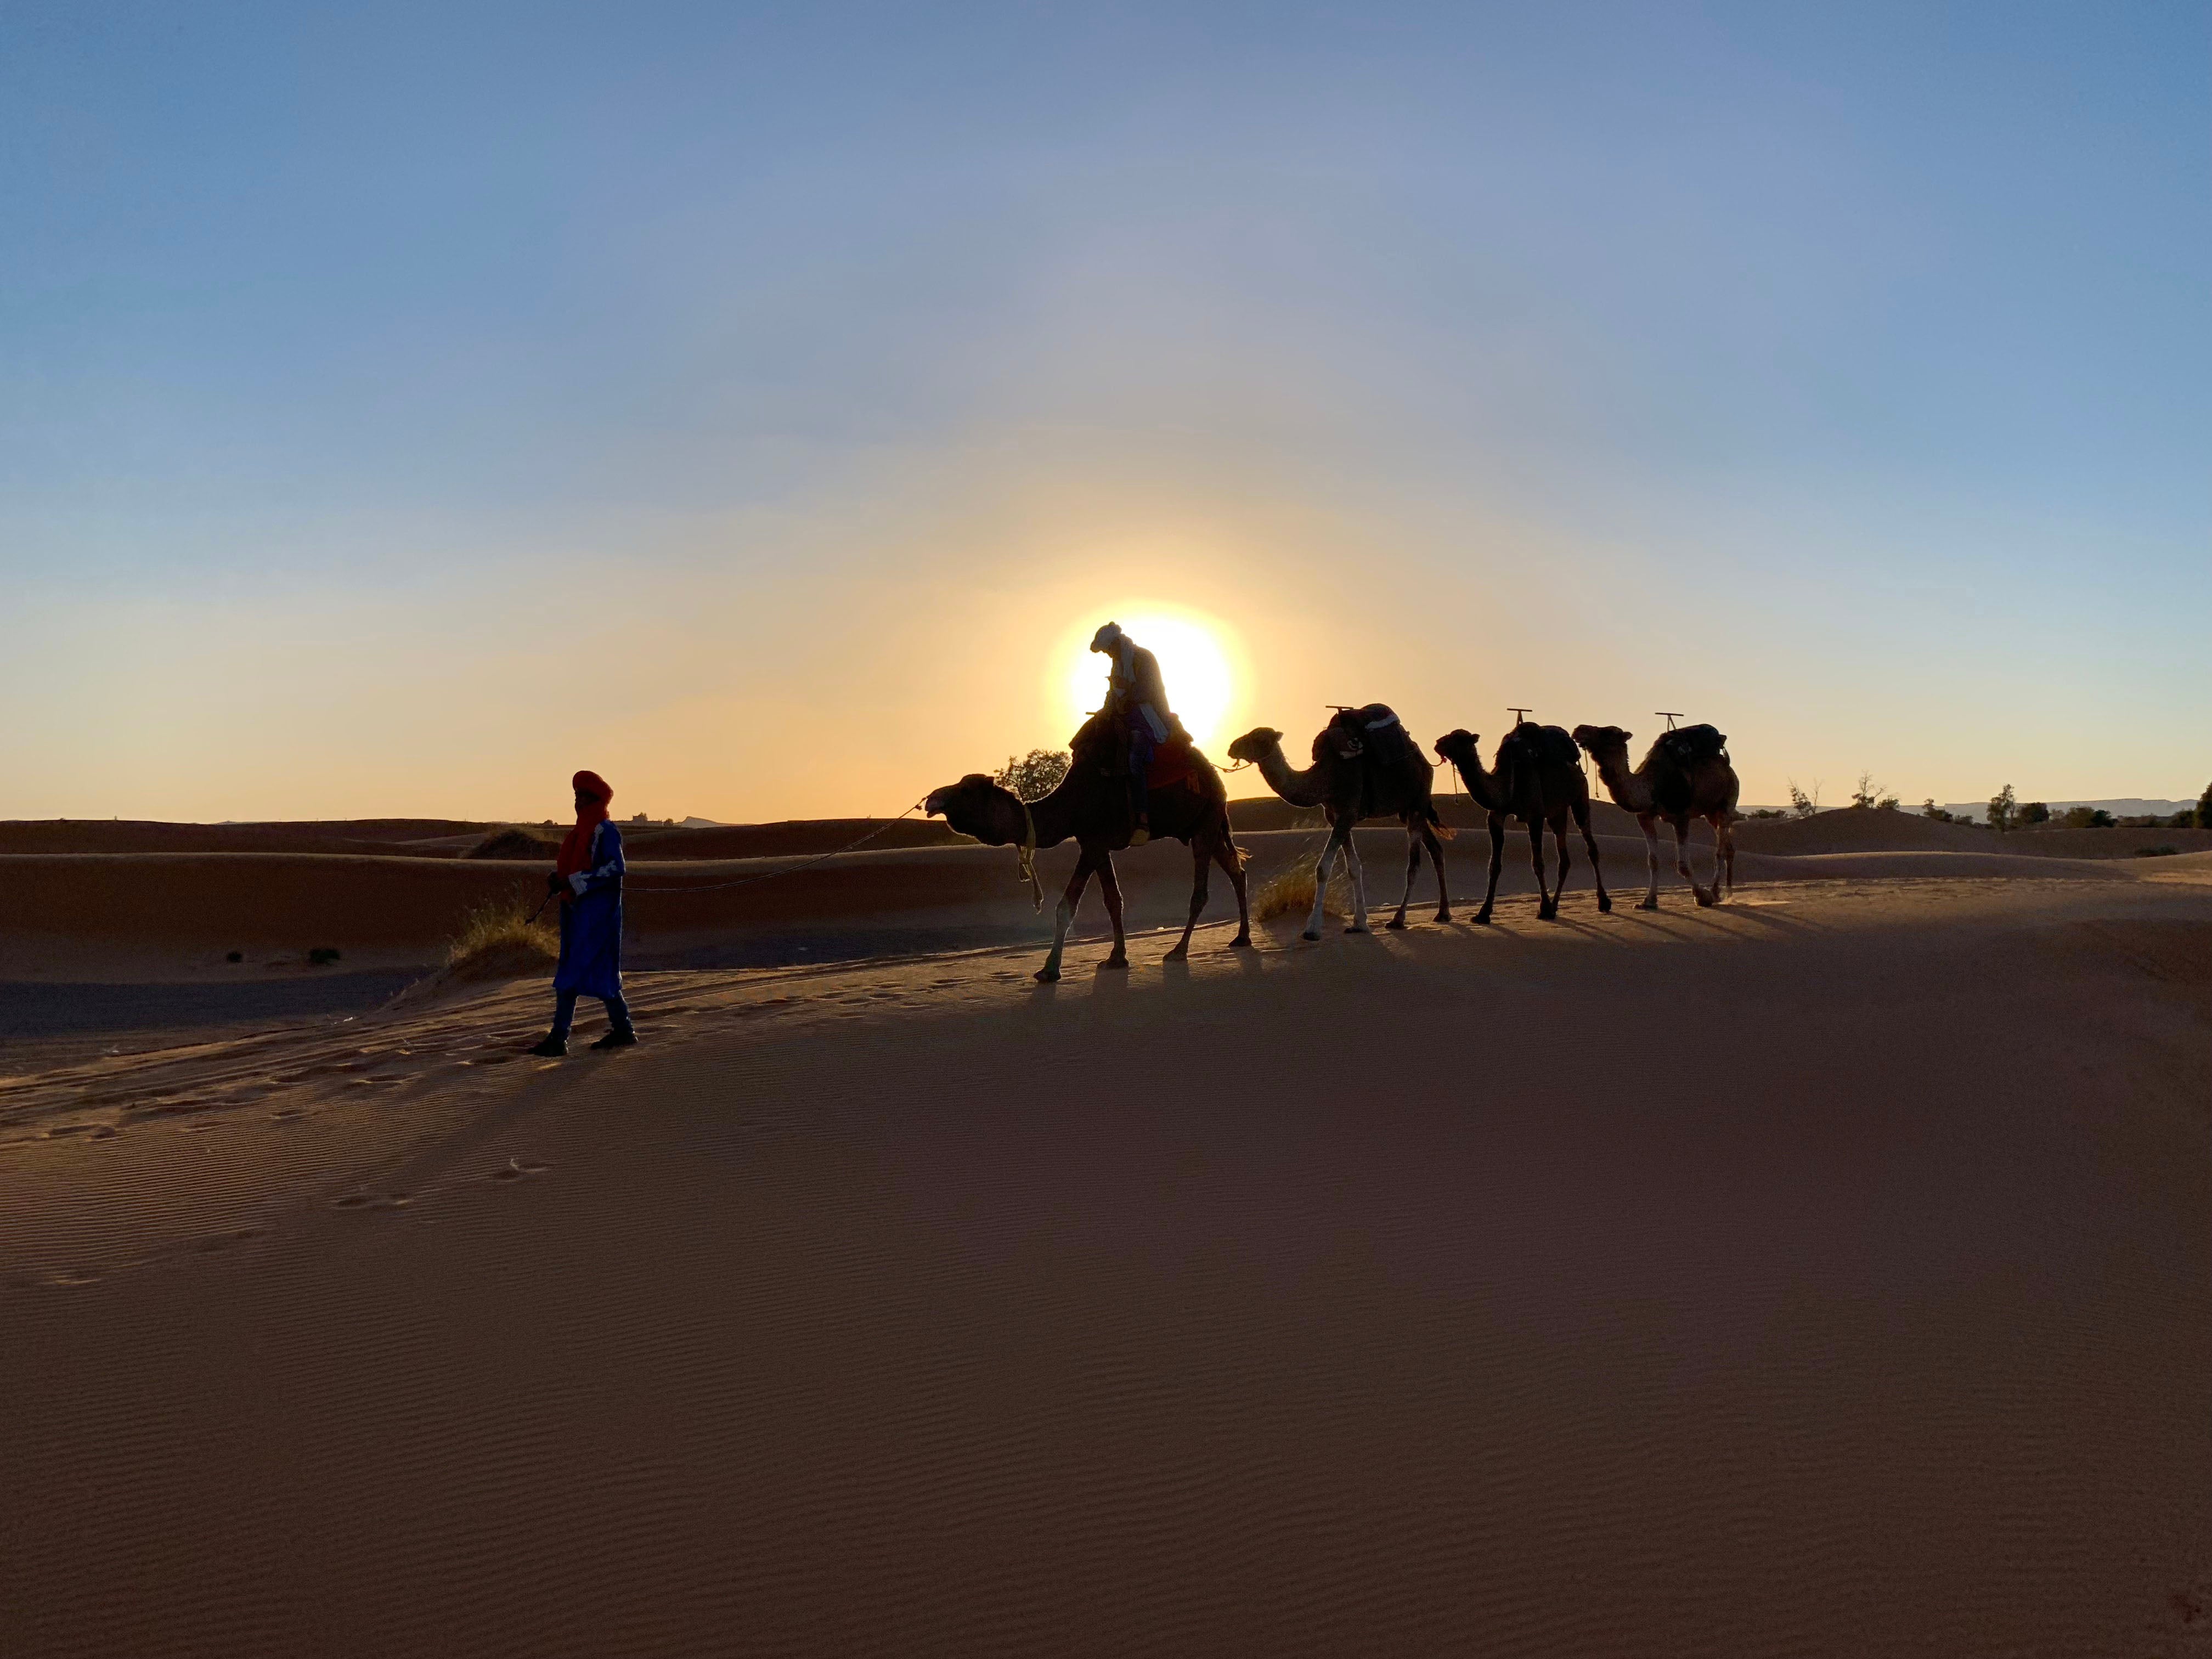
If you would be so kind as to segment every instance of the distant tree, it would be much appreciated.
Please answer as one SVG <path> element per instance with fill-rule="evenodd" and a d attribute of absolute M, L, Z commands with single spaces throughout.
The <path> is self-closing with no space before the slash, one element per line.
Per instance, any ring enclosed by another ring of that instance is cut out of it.
<path fill-rule="evenodd" d="M 1923 818 L 1943 823 L 1952 823 L 1959 821 L 1957 816 L 1936 805 L 1931 797 L 1924 800 L 1920 814 Z"/>
<path fill-rule="evenodd" d="M 2201 806 L 2197 809 L 2185 809 L 2174 814 L 2164 822 L 2164 827 L 2183 828 L 2196 827 L 2212 827 L 2201 822 L 2203 810 Z"/>
<path fill-rule="evenodd" d="M 1856 787 L 1851 796 L 1851 807 L 1859 810 L 1870 810 L 1876 806 L 1881 787 L 1873 782 L 1871 774 L 1863 770 L 1859 775 Z"/>
<path fill-rule="evenodd" d="M 1780 808 L 1759 808 L 1752 811 L 1747 815 L 1749 818 L 1756 820 L 1765 819 L 1781 819 L 1788 815 Z"/>
<path fill-rule="evenodd" d="M 2197 802 L 2194 813 L 2195 826 L 2200 828 L 2212 828 L 2212 785 L 2209 785 Z"/>
<path fill-rule="evenodd" d="M 1041 799 L 1058 786 L 1068 771 L 1072 759 L 1068 752 L 1034 750 L 1020 758 L 1010 757 L 1007 764 L 994 775 L 995 781 L 1027 803 Z"/>
<path fill-rule="evenodd" d="M 2007 783 L 1999 793 L 1990 800 L 1987 811 L 1987 820 L 1990 827 L 2000 831 L 2007 830 L 2011 827 L 2016 806 L 2016 799 L 2013 787 Z"/>
<path fill-rule="evenodd" d="M 2115 828 L 2116 819 L 2107 810 L 2098 808 L 2091 811 L 2087 827 L 2094 829 Z"/>
<path fill-rule="evenodd" d="M 2012 819 L 2013 827 L 2019 828 L 2051 823 L 2051 815 L 2047 804 L 2040 801 L 2032 801 L 2019 805 Z"/>
<path fill-rule="evenodd" d="M 1790 779 L 1788 786 L 1792 813 L 1800 819 L 1808 818 L 1819 812 L 1820 783 L 1817 779 L 1809 795 L 1799 787 L 1794 779 Z"/>

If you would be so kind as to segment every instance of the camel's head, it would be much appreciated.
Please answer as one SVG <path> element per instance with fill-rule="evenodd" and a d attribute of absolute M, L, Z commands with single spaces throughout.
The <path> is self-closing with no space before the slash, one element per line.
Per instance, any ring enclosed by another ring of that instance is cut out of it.
<path fill-rule="evenodd" d="M 1258 727 L 1236 738 L 1229 746 L 1227 753 L 1233 761 L 1247 763 L 1257 762 L 1272 750 L 1279 749 L 1283 733 L 1272 728 Z"/>
<path fill-rule="evenodd" d="M 1601 767 L 1616 763 L 1626 765 L 1628 746 L 1633 733 L 1615 726 L 1595 726 L 1584 724 L 1576 726 L 1571 735 L 1579 748 Z"/>
<path fill-rule="evenodd" d="M 943 816 L 951 829 L 986 844 L 996 846 L 1018 843 L 1023 840 L 1026 824 L 1020 799 L 984 774 L 969 774 L 955 783 L 932 791 L 923 802 L 927 816 Z"/>
<path fill-rule="evenodd" d="M 1455 729 L 1437 740 L 1434 746 L 1439 757 L 1448 763 L 1465 769 L 1480 770 L 1479 735 L 1462 729 Z"/>

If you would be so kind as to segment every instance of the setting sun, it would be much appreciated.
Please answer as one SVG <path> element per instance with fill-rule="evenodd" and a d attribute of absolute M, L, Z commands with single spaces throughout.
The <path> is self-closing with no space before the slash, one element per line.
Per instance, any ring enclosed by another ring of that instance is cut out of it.
<path fill-rule="evenodd" d="M 1061 677 L 1072 729 L 1104 702 L 1109 659 L 1087 649 L 1097 625 L 1110 618 L 1118 622 L 1128 636 L 1156 655 L 1175 713 L 1201 749 L 1216 743 L 1237 697 L 1241 650 L 1231 630 L 1211 617 L 1156 606 L 1133 606 L 1105 610 L 1070 631 L 1057 654 L 1065 665 Z"/>

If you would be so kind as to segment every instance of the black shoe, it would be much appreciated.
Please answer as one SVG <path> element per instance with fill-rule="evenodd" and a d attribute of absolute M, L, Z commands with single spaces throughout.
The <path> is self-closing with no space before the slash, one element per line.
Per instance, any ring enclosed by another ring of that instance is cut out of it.
<path fill-rule="evenodd" d="M 632 1029 L 625 1028 L 619 1030 L 613 1030 L 590 1045 L 593 1050 L 606 1050 L 637 1045 L 639 1040 Z"/>
<path fill-rule="evenodd" d="M 568 1053 L 566 1037 L 554 1034 L 550 1034 L 527 1052 L 532 1055 L 541 1057 L 563 1057 Z"/>

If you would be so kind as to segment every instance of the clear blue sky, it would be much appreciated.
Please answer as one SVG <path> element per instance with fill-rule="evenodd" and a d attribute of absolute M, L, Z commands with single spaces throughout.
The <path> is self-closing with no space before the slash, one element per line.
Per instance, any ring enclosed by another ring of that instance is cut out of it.
<path fill-rule="evenodd" d="M 0 817 L 557 813 L 568 769 L 598 765 L 635 808 L 735 817 L 886 809 L 1009 750 L 1065 738 L 1060 637 L 1109 604 L 1188 605 L 1234 635 L 1246 719 L 1303 732 L 1328 701 L 1393 701 L 1425 738 L 1453 724 L 1496 733 L 1504 702 L 1644 730 L 1659 705 L 1717 718 L 1735 738 L 1750 799 L 1869 769 L 1909 797 L 2195 795 L 2212 770 L 2212 5 L 892 7 L 66 6 L 0 1 Z"/>

